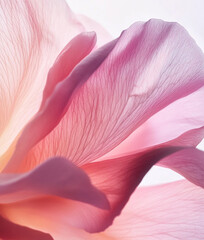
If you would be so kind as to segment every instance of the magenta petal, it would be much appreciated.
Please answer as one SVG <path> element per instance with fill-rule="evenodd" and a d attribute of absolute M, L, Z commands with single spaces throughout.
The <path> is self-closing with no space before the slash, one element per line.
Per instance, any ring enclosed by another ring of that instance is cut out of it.
<path fill-rule="evenodd" d="M 90 212 L 97 218 L 97 222 L 92 223 L 87 221 L 83 226 L 86 231 L 93 232 L 98 232 L 103 230 L 112 224 L 114 218 L 121 213 L 121 211 L 127 202 L 129 198 L 135 189 L 152 166 L 157 162 L 168 155 L 181 150 L 183 148 L 177 147 L 169 147 L 157 146 L 157 147 L 146 149 L 146 151 L 134 154 L 129 156 L 125 156 L 120 158 L 87 164 L 82 167 L 84 171 L 88 174 L 93 184 L 99 189 L 106 194 L 111 206 L 111 210 L 107 212 L 96 209 L 90 209 Z M 85 211 L 81 206 L 81 212 Z"/>
<path fill-rule="evenodd" d="M 75 200 L 91 204 L 100 208 L 107 209 L 109 208 L 109 204 L 107 200 L 105 195 L 94 187 L 91 183 L 88 176 L 79 168 L 66 159 L 57 157 L 55 157 L 46 161 L 35 169 L 30 172 L 23 174 L 0 174 L 0 204 L 6 204 L 33 198 L 38 198 L 46 196 L 57 196 L 63 198 Z"/>
<path fill-rule="evenodd" d="M 96 71 L 91 75 L 86 83 L 79 90 L 76 95 L 73 95 L 73 99 L 66 113 L 56 128 L 41 142 L 32 149 L 27 156 L 25 161 L 40 162 L 53 155 L 60 155 L 65 156 L 78 165 L 92 161 L 102 156 L 117 146 L 146 121 L 156 113 L 173 102 L 199 89 L 204 83 L 204 57 L 202 52 L 184 29 L 176 23 L 168 23 L 158 20 L 152 20 L 146 23 L 138 23 L 134 24 L 128 29 L 121 34 L 114 49 Z M 146 134 L 138 139 L 142 140 L 149 134 Z M 171 140 L 167 136 L 165 141 Z M 45 146 L 49 146 L 46 152 Z M 199 123 L 194 127 L 199 127 Z M 58 142 L 61 142 L 60 147 Z"/>
<path fill-rule="evenodd" d="M 138 127 L 154 114 L 174 101 L 191 93 L 204 85 L 204 58 L 201 51 L 183 28 L 177 24 L 173 23 L 167 23 L 157 20 L 152 20 L 144 24 L 139 22 L 133 25 L 127 30 L 123 32 L 116 46 L 110 55 L 96 73 L 92 75 L 84 88 L 78 95 L 68 111 L 66 120 L 70 130 L 68 128 L 68 138 L 70 133 L 68 154 L 72 160 L 79 164 L 90 161 L 99 157 L 118 145 L 122 141 Z"/>
<path fill-rule="evenodd" d="M 7 220 L 1 216 L 0 217 L 0 238 L 3 240 L 53 240 L 53 238 L 48 234 L 35 230 L 25 227 L 15 224 Z"/>

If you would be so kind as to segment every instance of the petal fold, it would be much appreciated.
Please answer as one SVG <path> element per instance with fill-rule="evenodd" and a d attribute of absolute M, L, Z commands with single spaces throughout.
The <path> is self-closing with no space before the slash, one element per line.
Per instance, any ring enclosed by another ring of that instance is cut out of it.
<path fill-rule="evenodd" d="M 93 32 L 85 32 L 78 35 L 68 43 L 56 59 L 54 64 L 49 71 L 47 79 L 47 82 L 43 92 L 43 99 L 41 105 L 41 109 L 42 109 L 45 103 L 46 99 L 50 96 L 54 89 L 57 84 L 58 83 L 64 80 L 71 72 L 76 65 L 85 57 L 89 54 L 94 47 L 96 42 L 96 34 Z"/>
<path fill-rule="evenodd" d="M 92 232 L 101 231 L 108 227 L 108 226 L 112 224 L 114 218 L 120 214 L 123 208 L 127 202 L 131 195 L 140 183 L 145 175 L 151 168 L 155 164 L 159 161 L 167 156 L 180 151 L 183 147 L 163 146 L 162 145 L 151 148 L 145 150 L 131 155 L 113 159 L 97 162 L 92 163 L 82 166 L 82 169 L 87 173 L 91 180 L 94 185 L 99 189 L 106 194 L 111 206 L 110 212 L 98 211 L 98 224 L 91 226 L 85 226 L 85 230 Z"/>
<path fill-rule="evenodd" d="M 15 224 L 0 216 L 0 238 L 3 240 L 38 240 L 36 239 L 45 240 L 54 240 L 50 235 L 42 232 L 25 227 Z"/>
<path fill-rule="evenodd" d="M 25 158 L 29 162 L 42 161 L 50 156 L 57 155 L 65 156 L 78 165 L 82 165 L 98 158 L 109 152 L 117 146 L 146 121 L 155 114 L 175 101 L 193 93 L 203 86 L 204 82 L 204 56 L 200 49 L 197 47 L 195 42 L 181 26 L 175 23 L 169 23 L 158 20 L 152 20 L 145 23 L 140 22 L 134 24 L 128 29 L 121 34 L 114 48 L 109 55 L 100 66 L 89 78 L 86 82 L 73 97 L 69 107 L 66 113 L 53 131 L 31 150 Z M 175 133 L 174 136 L 164 136 L 164 140 L 168 141 L 177 136 Z M 200 127 L 199 123 L 195 123 L 193 127 Z M 186 116 L 187 111 L 183 110 L 183 115 Z M 44 146 L 49 146 L 47 152 Z M 148 135 L 142 136 L 141 141 Z M 57 143 L 61 142 L 60 147 Z"/>
<path fill-rule="evenodd" d="M 167 167 L 177 172 L 193 183 L 203 188 L 204 188 L 204 152 L 197 149 L 189 148 L 191 149 L 185 149 L 179 152 L 165 158 L 157 164 L 160 166 Z"/>
<path fill-rule="evenodd" d="M 97 35 L 97 45 L 98 47 L 103 45 L 108 42 L 112 40 L 113 38 L 100 24 L 94 21 L 88 17 L 83 15 L 77 15 L 78 20 L 83 24 L 84 28 L 85 26 L 86 31 L 95 31 Z"/>
<path fill-rule="evenodd" d="M 13 155 L 8 164 L 4 170 L 8 172 L 17 171 L 24 171 L 28 170 L 27 167 L 33 167 L 34 163 L 31 158 L 29 161 L 23 161 L 26 155 L 31 148 L 41 140 L 51 131 L 56 127 L 65 113 L 72 101 L 73 95 L 77 95 L 80 88 L 107 57 L 114 47 L 116 45 L 117 39 L 100 48 L 95 51 L 82 60 L 74 69 L 69 76 L 68 76 L 62 81 L 58 83 L 50 97 L 47 100 L 45 105 L 35 116 L 27 125 L 24 129 L 23 132 L 18 141 Z M 46 146 L 47 149 L 50 149 L 49 146 Z M 27 163 L 31 166 L 26 166 Z"/>
<path fill-rule="evenodd" d="M 57 157 L 55 157 L 46 161 L 35 169 L 30 172 L 23 174 L 0 174 L 0 204 L 7 204 L 19 201 L 36 198 L 40 198 L 48 196 L 52 196 L 75 200 L 84 202 L 95 206 L 100 208 L 107 209 L 109 208 L 109 204 L 107 200 L 105 195 L 94 187 L 91 183 L 88 176 L 79 168 L 66 159 Z"/>
<path fill-rule="evenodd" d="M 128 152 L 133 152 L 137 150 L 166 142 L 172 140 L 172 141 L 182 135 L 183 143 L 179 145 L 186 145 L 197 146 L 204 136 L 203 128 L 204 126 L 204 114 L 203 107 L 204 91 L 204 87 L 203 87 L 191 94 L 174 102 L 154 115 L 143 124 L 137 129 L 124 141 L 104 157 L 109 158 L 115 155 L 128 154 Z M 185 132 L 188 136 L 186 136 L 186 140 L 184 142 L 184 138 Z"/>
<path fill-rule="evenodd" d="M 100 208 L 93 204 L 87 204 L 87 202 L 82 200 L 76 202 L 74 198 L 64 199 L 66 198 L 58 198 L 55 196 L 49 196 L 42 198 L 34 198 L 19 202 L 15 202 L 3 205 L 2 208 L 4 215 L 12 221 L 19 223 L 26 226 L 32 226 L 33 228 L 48 232 L 54 232 L 61 231 L 65 234 L 69 234 L 69 227 L 84 230 L 91 233 L 103 231 L 112 224 L 115 217 L 119 215 L 133 192 L 139 184 L 144 176 L 155 163 L 168 155 L 180 150 L 183 148 L 177 147 L 158 146 L 154 148 L 150 148 L 143 152 L 140 152 L 130 156 L 125 156 L 118 159 L 112 159 L 100 162 L 89 163 L 83 166 L 82 169 L 89 177 L 94 187 L 104 193 L 110 204 L 110 208 Z M 89 191 L 85 196 L 83 184 L 78 191 L 82 199 L 87 197 L 90 198 Z M 66 184 L 57 184 L 58 188 L 62 185 Z"/>
<path fill-rule="evenodd" d="M 96 235 L 96 240 L 110 240 L 108 239 L 117 240 L 123 240 L 121 239 L 130 240 L 134 239 L 137 240 L 152 240 L 159 239 L 172 240 L 176 239 L 181 240 L 193 240 L 191 239 L 200 240 L 204 234 L 204 191 L 199 187 L 189 182 L 184 180 L 152 187 L 142 187 L 135 191 L 122 213 L 114 222 L 115 223 L 103 233 Z"/>
<path fill-rule="evenodd" d="M 0 74 L 1 78 L 0 85 L 0 111 L 1 115 L 0 122 L 0 170 L 10 156 L 13 149 L 8 149 L 11 145 L 18 137 L 24 127 L 31 119 L 39 109 L 42 99 L 43 90 L 46 82 L 46 78 L 49 70 L 59 53 L 72 38 L 81 32 L 86 31 L 85 27 L 80 23 L 77 17 L 69 8 L 64 0 L 54 1 L 56 0 L 45 0 L 41 1 L 29 0 L 31 1 L 24 0 L 20 1 L 16 0 L 9 1 L 5 0 L 0 0 L 0 14 L 1 18 L 0 25 L 1 32 L 0 39 L 0 50 L 1 54 L 0 63 Z M 1 162 L 4 157 L 4 163 Z"/>

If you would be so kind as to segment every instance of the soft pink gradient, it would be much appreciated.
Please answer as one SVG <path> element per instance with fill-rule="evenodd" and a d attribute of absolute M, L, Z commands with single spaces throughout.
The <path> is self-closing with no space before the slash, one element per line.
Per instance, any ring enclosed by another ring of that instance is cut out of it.
<path fill-rule="evenodd" d="M 114 224 L 103 233 L 101 238 L 95 238 L 98 240 L 127 240 L 131 239 L 142 240 L 151 240 L 160 239 L 171 240 L 175 239 L 188 240 L 200 240 L 204 234 L 203 208 L 204 202 L 204 190 L 184 180 L 175 182 L 152 187 L 144 187 L 137 190 L 130 199 L 130 200 L 124 209 L 120 217 L 115 220 Z"/>
<path fill-rule="evenodd" d="M 195 131 L 198 130 L 197 132 L 200 137 L 196 142 L 195 138 L 190 144 L 196 146 L 203 138 L 203 134 L 200 128 L 203 128 L 204 116 L 203 105 L 204 91 L 203 87 L 187 96 L 179 99 L 175 101 L 150 118 L 143 124 L 138 128 L 124 141 L 112 151 L 107 154 L 108 157 L 114 156 L 120 154 L 126 154 L 135 150 L 135 146 L 137 146 L 137 149 L 142 149 L 146 147 L 166 142 L 167 141 L 173 139 L 178 136 L 194 129 Z M 191 137 L 195 136 L 195 132 Z"/>
<path fill-rule="evenodd" d="M 195 148 L 204 136 L 204 118 L 202 101 L 204 94 L 204 55 L 183 27 L 176 23 L 171 23 L 153 19 L 147 22 L 136 22 L 125 31 L 116 39 L 112 41 L 110 36 L 102 27 L 85 17 L 75 15 L 63 1 L 34 1 L 10 1 L 0 0 L 2 22 L 0 24 L 2 30 L 0 48 L 2 52 L 0 74 L 1 72 L 0 93 L 1 129 L 0 142 L 2 146 L 0 154 L 0 239 L 52 239 L 56 240 L 71 239 L 101 240 L 106 239 L 152 239 L 164 237 L 166 239 L 199 239 L 199 234 L 203 234 L 204 213 L 202 209 L 204 170 L 203 164 L 204 152 Z M 182 174 L 187 180 L 151 188 L 142 188 L 137 186 L 155 163 L 170 168 Z M 188 217 L 194 212 L 193 218 Z"/>

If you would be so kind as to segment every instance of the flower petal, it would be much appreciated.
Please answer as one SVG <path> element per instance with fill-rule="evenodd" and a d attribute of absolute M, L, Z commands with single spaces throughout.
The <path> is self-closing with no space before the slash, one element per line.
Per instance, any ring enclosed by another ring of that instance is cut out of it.
<path fill-rule="evenodd" d="M 83 166 L 82 168 L 88 175 L 91 179 L 92 183 L 99 189 L 106 194 L 111 206 L 111 212 L 98 211 L 97 216 L 99 219 L 95 225 L 91 226 L 85 226 L 87 231 L 95 232 L 103 230 L 112 224 L 114 218 L 121 213 L 121 211 L 127 202 L 129 198 L 135 189 L 152 166 L 163 158 L 175 152 L 180 151 L 181 147 L 165 147 L 161 145 L 156 147 L 147 149 L 142 152 L 136 153 L 132 155 L 119 158 L 92 163 Z"/>
<path fill-rule="evenodd" d="M 168 167 L 182 175 L 187 179 L 193 183 L 204 188 L 204 152 L 200 151 L 197 149 L 186 149 L 184 150 L 179 152 L 165 158 L 158 164 L 159 166 Z"/>
<path fill-rule="evenodd" d="M 49 132 L 53 130 L 60 121 L 70 104 L 73 98 L 73 95 L 77 95 L 78 91 L 80 88 L 100 65 L 112 50 L 117 42 L 117 39 L 100 48 L 95 51 L 80 62 L 74 69 L 69 76 L 67 76 L 64 80 L 59 82 L 50 96 L 46 101 L 46 104 L 42 105 L 42 108 L 35 116 L 27 125 L 17 143 L 16 148 L 12 157 L 4 170 L 8 172 L 25 171 L 29 168 L 35 166 L 36 162 L 31 159 L 27 161 L 24 159 L 29 150 L 36 144 L 46 136 Z M 49 145 L 46 145 L 45 151 L 49 149 Z M 63 54 L 59 56 L 59 59 L 64 58 Z M 55 69 L 55 65 L 53 68 Z"/>
<path fill-rule="evenodd" d="M 152 20 L 146 23 L 137 23 L 133 25 L 121 35 L 114 49 L 97 70 L 79 90 L 73 98 L 68 110 L 59 124 L 46 138 L 33 148 L 27 156 L 25 162 L 32 162 L 37 164 L 50 156 L 57 155 L 65 156 L 75 163 L 79 165 L 92 161 L 102 156 L 114 148 L 132 133 L 137 128 L 153 115 L 160 110 L 176 100 L 185 96 L 199 89 L 204 83 L 204 58 L 201 51 L 183 28 L 177 24 L 173 23 L 168 23 L 158 20 Z"/>
<path fill-rule="evenodd" d="M 23 128 L 38 110 L 40 106 L 42 98 L 42 92 L 46 82 L 46 77 L 49 70 L 59 53 L 67 43 L 76 35 L 84 30 L 84 26 L 82 26 L 77 18 L 71 11 L 63 0 L 56 1 L 50 0 L 37 1 L 33 0 L 28 1 L 24 0 L 20 1 L 14 0 L 10 1 L 4 0 L 0 0 L 0 14 L 1 18 L 0 25 L 1 30 L 0 41 L 0 50 L 1 54 L 0 63 L 0 74 L 1 78 L 0 85 L 0 111 L 1 115 L 0 122 L 0 158 L 7 150 L 12 143 L 16 139 Z M 11 155 L 8 153 L 7 158 Z"/>
<path fill-rule="evenodd" d="M 57 58 L 55 62 L 51 68 L 48 73 L 47 82 L 43 92 L 43 99 L 41 105 L 41 109 L 43 108 L 46 101 L 49 98 L 57 84 L 58 83 L 64 80 L 71 72 L 78 63 L 85 57 L 89 54 L 95 45 L 96 41 L 96 36 L 95 32 L 85 32 L 78 35 L 69 42 L 62 51 Z"/>
<path fill-rule="evenodd" d="M 77 15 L 77 19 L 85 26 L 86 31 L 95 31 L 97 35 L 97 46 L 101 46 L 106 43 L 112 40 L 113 38 L 101 25 L 91 19 L 86 16 L 82 15 Z"/>
<path fill-rule="evenodd" d="M 203 163 L 204 156 L 204 152 L 198 150 L 194 148 L 187 148 L 183 150 L 171 155 L 171 156 L 166 157 L 157 163 L 157 165 L 170 168 L 183 176 L 190 181 L 199 186 L 204 187 L 204 173 L 203 175 L 204 169 L 204 161 Z M 163 144 L 163 146 L 185 146 L 192 147 L 192 146 L 196 147 L 203 138 L 204 134 L 204 127 L 192 129 L 182 134 L 178 137 Z M 131 149 L 127 147 L 125 150 L 124 146 L 116 150 L 109 153 L 103 158 L 106 158 L 115 154 L 115 156 L 124 154 L 126 152 Z M 129 145 L 133 148 L 130 150 L 136 149 L 137 143 L 133 144 L 133 142 Z"/>
<path fill-rule="evenodd" d="M 192 130 L 191 137 L 187 140 L 185 142 L 185 145 L 190 144 L 195 146 L 201 141 L 204 136 L 204 132 L 202 131 L 202 127 L 204 127 L 204 114 L 203 107 L 204 91 L 204 87 L 191 94 L 174 102 L 154 115 L 143 124 L 135 131 L 123 142 L 104 157 L 109 158 L 113 156 L 122 155 L 126 154 L 129 152 L 133 152 L 136 150 L 155 145 L 163 143 L 167 141 L 172 140 L 187 132 Z M 199 134 L 201 139 L 194 139 L 195 141 L 194 143 L 192 140 L 193 135 L 197 135 Z M 200 134 L 198 133 L 200 127 Z"/>
<path fill-rule="evenodd" d="M 70 239 L 77 240 L 86 240 L 84 239 L 90 240 L 92 239 L 91 235 L 83 230 L 78 228 L 74 228 L 73 225 L 77 225 L 82 228 L 85 221 L 91 222 L 99 220 L 97 219 L 93 219 L 93 215 L 88 212 L 89 208 L 88 208 L 87 204 L 85 204 L 70 200 L 66 200 L 61 198 L 46 197 L 46 198 L 27 200 L 22 202 L 18 202 L 10 204 L 6 204 L 2 205 L 1 210 L 2 214 L 10 220 L 23 226 L 28 226 L 43 232 L 49 232 L 55 240 L 63 239 L 67 240 L 68 235 Z M 75 217 L 75 212 L 77 214 Z M 83 211 L 80 210 L 83 209 Z"/>
<path fill-rule="evenodd" d="M 53 240 L 53 238 L 48 234 L 42 232 L 18 225 L 11 222 L 0 216 L 0 238 L 3 240 L 34 240 L 38 239 L 43 240 Z"/>
<path fill-rule="evenodd" d="M 204 190 L 184 180 L 175 182 L 153 187 L 142 187 L 135 191 L 122 213 L 114 222 L 114 224 L 103 233 L 95 238 L 98 240 L 104 240 L 108 239 L 117 240 L 123 239 L 128 240 L 151 240 L 160 239 L 171 240 L 175 239 L 184 240 L 201 239 L 204 234 Z"/>
<path fill-rule="evenodd" d="M 5 204 L 12 203 L 18 201 L 22 201 L 28 199 L 39 198 L 51 195 L 60 197 L 84 202 L 105 209 L 109 209 L 109 204 L 104 194 L 95 188 L 91 183 L 88 176 L 79 168 L 66 159 L 57 157 L 55 157 L 46 161 L 35 169 L 28 173 L 22 174 L 0 174 L 0 203 Z"/>
<path fill-rule="evenodd" d="M 144 152 L 141 152 L 131 156 L 122 157 L 118 159 L 107 160 L 102 162 L 92 163 L 83 166 L 83 169 L 91 179 L 92 184 L 105 194 L 110 203 L 111 210 L 107 210 L 100 208 L 88 204 L 84 201 L 74 201 L 70 199 L 58 198 L 50 196 L 38 199 L 34 199 L 8 204 L 3 204 L 2 209 L 3 214 L 9 219 L 14 222 L 19 222 L 20 224 L 44 231 L 51 232 L 61 231 L 68 234 L 67 226 L 82 229 L 89 232 L 98 232 L 103 230 L 112 224 L 114 218 L 119 214 L 133 192 L 149 169 L 160 159 L 181 149 L 180 147 L 168 147 L 156 146 L 158 147 L 148 149 Z M 46 228 L 41 228 L 43 226 Z"/>

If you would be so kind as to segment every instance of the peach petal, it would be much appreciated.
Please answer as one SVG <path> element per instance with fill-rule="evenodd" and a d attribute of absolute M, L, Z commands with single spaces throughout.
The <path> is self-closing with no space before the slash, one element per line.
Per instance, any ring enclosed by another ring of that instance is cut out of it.
<path fill-rule="evenodd" d="M 39 109 L 42 99 L 42 93 L 46 82 L 46 78 L 49 70 L 59 53 L 67 43 L 77 34 L 85 30 L 77 18 L 70 10 L 65 1 L 61 0 L 57 1 L 53 0 L 45 0 L 41 1 L 29 0 L 31 1 L 24 0 L 20 1 L 16 0 L 9 1 L 5 0 L 0 0 L 0 14 L 1 18 L 0 25 L 1 30 L 0 41 L 1 62 L 0 67 L 1 82 L 0 83 L 0 110 L 1 116 L 0 121 L 0 169 L 5 164 L 9 157 L 4 158 L 4 163 L 1 162 L 2 157 L 16 139 L 23 128 Z M 11 148 L 9 151 L 13 151 Z M 8 156 L 11 154 L 5 154 Z"/>
<path fill-rule="evenodd" d="M 43 240 L 53 240 L 53 238 L 48 234 L 35 230 L 25 227 L 15 224 L 0 216 L 0 238 L 3 240 L 38 240 L 36 239 Z"/>

